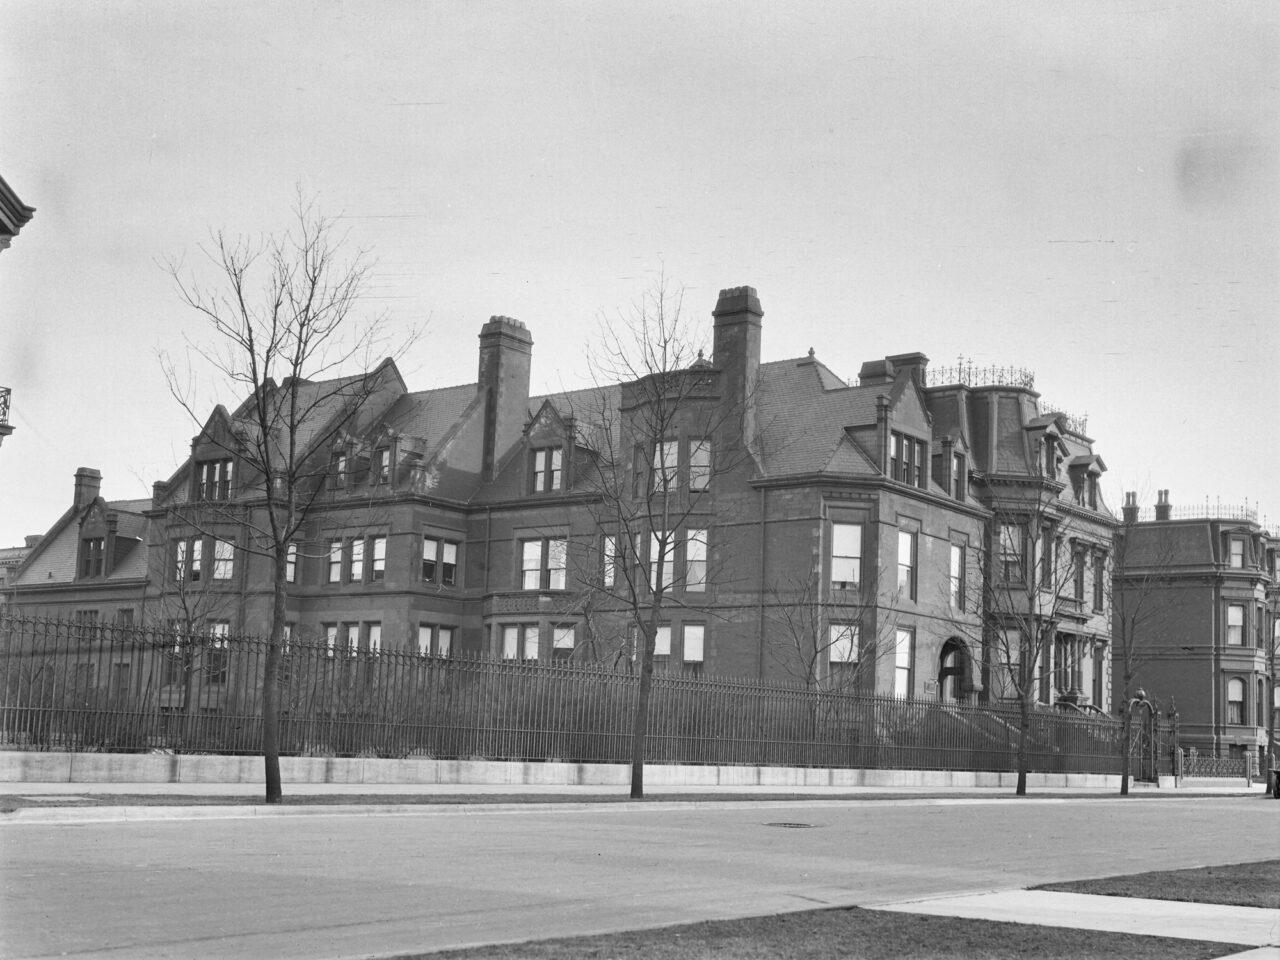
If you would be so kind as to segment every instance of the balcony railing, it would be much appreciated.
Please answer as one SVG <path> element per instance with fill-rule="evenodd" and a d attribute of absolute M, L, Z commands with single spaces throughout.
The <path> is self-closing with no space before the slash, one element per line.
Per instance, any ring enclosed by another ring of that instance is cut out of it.
<path fill-rule="evenodd" d="M 956 364 L 929 366 L 926 371 L 926 386 L 960 385 L 970 387 L 993 386 L 1007 386 L 1034 389 L 1035 383 L 1035 373 L 1025 368 L 1009 366 L 987 365 L 978 365 L 961 357 Z"/>
<path fill-rule="evenodd" d="M 1258 522 L 1260 514 L 1257 504 L 1250 504 L 1247 500 L 1242 504 L 1224 503 L 1217 499 L 1211 500 L 1207 497 L 1201 502 L 1193 504 L 1170 506 L 1168 518 L 1177 520 L 1194 519 L 1205 519 Z M 1155 506 L 1141 507 L 1137 518 L 1141 521 L 1155 520 Z"/>
<path fill-rule="evenodd" d="M 0 387 L 0 425 L 8 424 L 11 398 L 11 388 L 7 387 Z"/>

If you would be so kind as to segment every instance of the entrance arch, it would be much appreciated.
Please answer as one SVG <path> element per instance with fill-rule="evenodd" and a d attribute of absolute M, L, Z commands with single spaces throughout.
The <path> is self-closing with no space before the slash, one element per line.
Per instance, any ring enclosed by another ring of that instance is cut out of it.
<path fill-rule="evenodd" d="M 939 697 L 941 701 L 965 702 L 973 689 L 972 674 L 972 662 L 967 645 L 958 637 L 951 637 L 943 645 L 939 659 L 938 682 Z"/>

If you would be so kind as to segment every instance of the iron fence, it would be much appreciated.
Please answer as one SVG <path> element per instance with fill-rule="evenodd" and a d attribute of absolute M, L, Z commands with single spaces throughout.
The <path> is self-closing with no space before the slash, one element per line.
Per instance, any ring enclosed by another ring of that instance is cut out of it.
<path fill-rule="evenodd" d="M 638 674 L 563 661 L 525 662 L 422 656 L 410 652 L 338 649 L 322 641 L 289 643 L 282 654 L 279 686 L 282 755 L 408 757 L 587 762 L 627 762 Z M 267 643 L 259 639 L 39 619 L 0 613 L 0 749 L 249 754 L 260 752 L 263 676 Z M 650 763 L 743 764 L 879 769 L 1011 771 L 1017 768 L 1018 709 L 864 696 L 749 681 L 657 674 L 652 689 L 647 759 Z M 1122 725 L 1113 720 L 1036 710 L 1030 720 L 1030 771 L 1120 773 Z"/>

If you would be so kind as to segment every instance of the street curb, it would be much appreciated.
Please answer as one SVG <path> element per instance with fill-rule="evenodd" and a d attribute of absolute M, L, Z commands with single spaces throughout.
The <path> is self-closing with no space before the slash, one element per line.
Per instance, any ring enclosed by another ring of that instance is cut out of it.
<path fill-rule="evenodd" d="M 669 800 L 654 798 L 643 800 L 591 800 L 544 803 L 469 803 L 359 804 L 149 805 L 85 807 L 24 807 L 0 814 L 0 828 L 7 825 L 173 822 L 198 820 L 266 819 L 290 816 L 314 817 L 473 816 L 492 814 L 558 813 L 615 810 L 621 812 L 725 809 L 826 809 L 869 803 L 885 803 L 906 806 L 941 806 L 991 804 L 1059 804 L 1087 800 L 1130 801 L 1120 796 L 1090 794 L 1078 797 L 997 796 L 809 798 L 757 800 L 747 799 Z M 1210 794 L 1161 798 L 1161 802 L 1193 801 L 1208 796 L 1241 796 L 1245 794 Z"/>

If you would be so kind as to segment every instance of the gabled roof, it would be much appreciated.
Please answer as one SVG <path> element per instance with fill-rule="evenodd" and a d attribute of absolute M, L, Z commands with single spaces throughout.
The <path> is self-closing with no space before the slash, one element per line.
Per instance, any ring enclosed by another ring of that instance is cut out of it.
<path fill-rule="evenodd" d="M 106 501 L 99 497 L 79 509 L 72 508 L 65 512 L 19 566 L 10 581 L 11 585 L 34 585 L 67 583 L 76 580 L 79 545 L 80 521 L 95 508 L 118 516 L 117 541 L 136 541 L 135 545 L 116 564 L 105 580 L 110 581 L 138 578 L 145 575 L 147 563 L 146 550 L 137 548 L 146 542 L 147 520 L 143 513 L 153 505 L 151 499 Z"/>
<path fill-rule="evenodd" d="M 473 383 L 405 394 L 398 398 L 381 420 L 388 426 L 396 430 L 403 436 L 411 437 L 422 442 L 424 460 L 429 461 L 438 451 L 447 437 L 477 397 L 477 385 Z"/>

